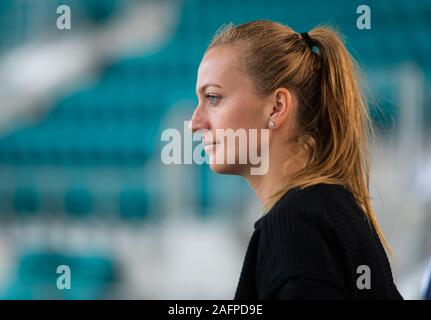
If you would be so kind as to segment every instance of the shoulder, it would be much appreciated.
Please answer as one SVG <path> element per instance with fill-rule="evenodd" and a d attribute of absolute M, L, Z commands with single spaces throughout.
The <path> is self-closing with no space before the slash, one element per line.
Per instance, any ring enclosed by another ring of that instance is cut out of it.
<path fill-rule="evenodd" d="M 294 221 L 300 220 L 308 223 L 314 225 L 320 224 L 322 219 L 327 213 L 328 202 L 331 208 L 340 206 L 347 202 L 351 205 L 354 200 L 353 195 L 343 186 L 336 184 L 319 183 L 302 189 L 298 187 L 292 189 L 282 196 L 278 202 L 260 219 L 255 224 L 255 228 L 267 225 L 271 225 L 283 223 L 284 224 Z"/>
<path fill-rule="evenodd" d="M 344 292 L 344 285 L 343 280 L 344 274 L 342 261 L 344 257 L 339 249 L 332 224 L 329 220 L 325 218 L 327 203 L 333 200 L 333 194 L 344 193 L 343 187 L 337 185 L 323 184 L 317 184 L 302 189 L 298 188 L 292 189 L 281 198 L 266 215 L 259 220 L 256 230 L 259 237 L 259 243 L 257 249 L 257 260 L 259 275 L 262 278 L 259 283 L 260 287 L 265 292 L 264 296 L 270 296 L 281 290 L 287 290 L 286 296 L 294 294 L 311 283 L 310 291 L 320 288 L 326 292 Z M 286 289 L 279 289 L 287 285 Z"/>

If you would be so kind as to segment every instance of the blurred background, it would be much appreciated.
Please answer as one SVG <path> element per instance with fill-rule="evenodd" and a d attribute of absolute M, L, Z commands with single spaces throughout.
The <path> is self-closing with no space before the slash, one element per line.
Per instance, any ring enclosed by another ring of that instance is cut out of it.
<path fill-rule="evenodd" d="M 359 1 L 218 0 L 150 1 L 126 0 L 0 0 L 0 299 L 232 299 L 253 225 L 260 216 L 260 205 L 246 182 L 239 177 L 214 175 L 207 165 L 188 164 L 167 166 L 161 162 L 160 153 L 165 143 L 160 138 L 162 130 L 169 128 L 183 129 L 183 121 L 189 120 L 196 105 L 195 86 L 197 68 L 207 45 L 215 31 L 226 22 L 241 23 L 257 19 L 269 19 L 287 24 L 300 33 L 322 22 L 337 26 L 344 35 L 347 46 L 363 68 L 367 82 L 370 109 L 375 125 L 376 140 L 372 146 L 373 163 L 371 184 L 373 203 L 394 255 L 391 261 L 396 284 L 406 299 L 422 299 L 426 295 L 431 247 L 431 44 L 431 0 Z M 58 265 L 68 265 L 71 270 L 71 290 L 59 290 L 56 285 Z M 367 4 L 371 11 L 371 30 L 357 29 L 357 7 Z M 71 29 L 57 29 L 57 20 L 63 12 L 56 13 L 59 5 L 68 5 L 71 15 Z"/>

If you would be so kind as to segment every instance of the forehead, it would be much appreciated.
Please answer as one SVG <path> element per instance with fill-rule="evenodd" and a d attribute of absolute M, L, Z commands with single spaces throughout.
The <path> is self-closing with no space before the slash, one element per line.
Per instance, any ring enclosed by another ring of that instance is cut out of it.
<path fill-rule="evenodd" d="M 197 81 L 197 88 L 198 90 L 207 83 L 216 83 L 222 86 L 235 83 L 241 79 L 242 81 L 245 76 L 240 70 L 237 54 L 237 49 L 231 46 L 221 46 L 209 50 L 204 56 L 199 67 Z"/>

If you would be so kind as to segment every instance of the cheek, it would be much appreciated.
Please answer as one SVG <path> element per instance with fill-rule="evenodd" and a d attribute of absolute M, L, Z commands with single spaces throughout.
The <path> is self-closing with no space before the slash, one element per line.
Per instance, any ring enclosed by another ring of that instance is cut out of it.
<path fill-rule="evenodd" d="M 222 147 L 225 153 L 233 155 L 234 158 L 238 160 L 239 157 L 243 157 L 247 153 L 249 148 L 256 148 L 260 149 L 260 129 L 264 128 L 264 125 L 261 113 L 259 108 L 264 108 L 248 100 L 245 100 L 240 103 L 237 103 L 235 112 L 230 113 L 225 122 L 223 128 L 225 129 L 230 128 L 236 131 L 241 138 L 235 138 L 235 141 L 231 141 L 228 143 L 228 137 L 224 136 Z"/>
<path fill-rule="evenodd" d="M 262 128 L 261 111 L 262 107 L 254 101 L 250 99 L 237 99 L 230 104 L 225 106 L 225 108 L 219 118 L 220 119 L 215 119 L 220 126 L 220 128 L 226 128 L 237 129 L 244 128 L 242 129 L 258 128 Z"/>

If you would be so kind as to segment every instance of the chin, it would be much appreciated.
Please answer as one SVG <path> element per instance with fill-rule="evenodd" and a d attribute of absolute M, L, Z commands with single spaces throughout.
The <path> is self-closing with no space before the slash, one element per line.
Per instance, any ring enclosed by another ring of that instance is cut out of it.
<path fill-rule="evenodd" d="M 237 175 L 241 176 L 243 175 L 244 165 L 234 164 L 221 164 L 209 163 L 210 167 L 213 172 L 219 174 L 233 175 Z"/>
<path fill-rule="evenodd" d="M 232 174 L 231 172 L 233 171 L 232 168 L 229 168 L 233 165 L 219 164 L 215 164 L 211 163 L 209 164 L 211 169 L 214 173 L 223 174 Z"/>

